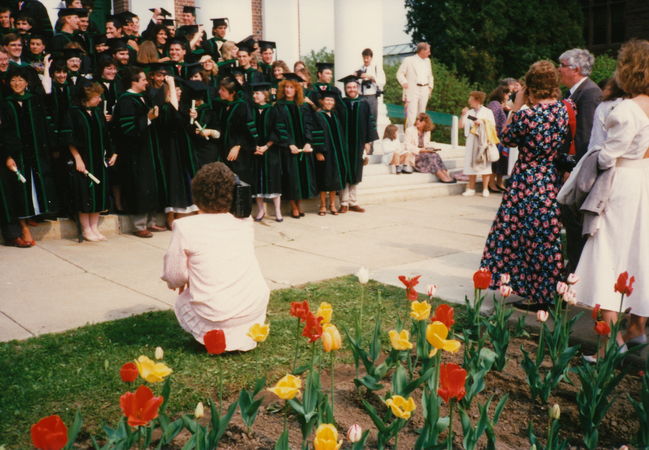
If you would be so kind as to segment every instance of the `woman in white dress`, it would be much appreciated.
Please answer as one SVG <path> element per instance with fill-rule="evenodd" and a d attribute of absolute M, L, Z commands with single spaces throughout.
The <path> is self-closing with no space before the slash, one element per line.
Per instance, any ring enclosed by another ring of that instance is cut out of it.
<path fill-rule="evenodd" d="M 248 351 L 257 345 L 247 334 L 251 326 L 257 323 L 264 324 L 269 297 L 269 290 L 263 277 L 255 254 L 253 222 L 251 218 L 239 219 L 229 213 L 234 187 L 234 174 L 227 166 L 219 162 L 204 165 L 196 174 L 192 182 L 192 193 L 194 201 L 199 209 L 199 214 L 174 220 L 172 238 L 164 260 L 163 279 L 170 289 L 178 289 L 180 294 L 175 303 L 175 313 L 182 328 L 193 335 L 198 342 L 203 343 L 204 334 L 215 329 L 224 330 L 227 351 Z"/>
<path fill-rule="evenodd" d="M 477 169 L 473 166 L 472 159 L 473 140 L 478 138 L 475 134 L 471 133 L 471 128 L 475 125 L 479 125 L 485 121 L 491 121 L 495 126 L 495 119 L 492 111 L 483 105 L 487 94 L 481 91 L 473 91 L 469 94 L 468 103 L 469 106 L 464 108 L 459 122 L 459 127 L 464 128 L 464 132 L 466 139 L 464 164 L 463 173 L 469 177 L 467 188 L 462 195 L 467 196 L 471 196 L 475 195 L 476 180 L 478 175 L 482 175 L 483 189 L 482 193 L 483 197 L 489 197 L 489 192 L 488 187 L 491 174 L 491 164 L 486 164 L 481 168 Z"/>
<path fill-rule="evenodd" d="M 622 345 L 626 342 L 641 342 L 645 340 L 645 327 L 649 311 L 649 41 L 637 40 L 625 44 L 620 51 L 617 64 L 616 79 L 619 85 L 632 98 L 621 101 L 606 118 L 606 137 L 598 157 L 599 169 L 614 168 L 615 173 L 604 214 L 600 218 L 598 231 L 587 239 L 576 273 L 582 281 L 575 286 L 578 300 L 588 306 L 601 305 L 604 320 L 615 323 L 620 307 L 620 294 L 613 290 L 619 274 L 626 271 L 636 279 L 632 295 L 625 297 L 621 310 L 631 309 L 631 317 L 625 333 L 617 336 L 618 345 Z"/>

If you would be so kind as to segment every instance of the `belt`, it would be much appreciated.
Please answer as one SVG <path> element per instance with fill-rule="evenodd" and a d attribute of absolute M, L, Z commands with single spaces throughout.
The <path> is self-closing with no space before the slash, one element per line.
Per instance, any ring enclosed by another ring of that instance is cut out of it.
<path fill-rule="evenodd" d="M 429 86 L 429 85 L 428 83 L 424 84 L 421 84 L 417 83 L 416 85 L 420 87 Z"/>

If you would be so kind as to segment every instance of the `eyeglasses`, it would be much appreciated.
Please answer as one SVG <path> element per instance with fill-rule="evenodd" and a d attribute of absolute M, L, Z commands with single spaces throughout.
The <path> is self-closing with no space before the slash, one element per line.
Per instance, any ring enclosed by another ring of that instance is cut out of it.
<path fill-rule="evenodd" d="M 574 69 L 575 67 L 575 66 L 568 64 L 560 62 L 559 67 L 562 68 L 569 68 Z"/>

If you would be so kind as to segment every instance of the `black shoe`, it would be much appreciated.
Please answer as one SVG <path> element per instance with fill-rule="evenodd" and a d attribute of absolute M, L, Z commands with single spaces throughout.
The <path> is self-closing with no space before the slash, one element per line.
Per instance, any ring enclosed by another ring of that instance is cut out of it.
<path fill-rule="evenodd" d="M 280 223 L 284 221 L 283 217 L 281 218 L 276 218 L 275 221 Z"/>
<path fill-rule="evenodd" d="M 517 308 L 525 311 L 536 312 L 540 310 L 548 311 L 549 305 L 530 301 L 528 300 L 522 300 L 514 303 L 513 302 L 513 306 Z"/>
<path fill-rule="evenodd" d="M 265 215 L 265 213 L 260 217 L 255 217 L 254 220 L 256 222 L 260 222 L 264 219 Z"/>
<path fill-rule="evenodd" d="M 457 180 L 453 179 L 452 179 L 448 181 L 446 181 L 440 180 L 441 183 L 448 184 L 452 184 L 457 183 Z"/>

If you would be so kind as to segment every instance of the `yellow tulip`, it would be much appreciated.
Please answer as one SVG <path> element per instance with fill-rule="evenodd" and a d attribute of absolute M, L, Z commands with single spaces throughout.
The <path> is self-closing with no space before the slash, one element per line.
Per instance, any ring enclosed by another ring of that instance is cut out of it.
<path fill-rule="evenodd" d="M 247 334 L 250 338 L 259 343 L 264 342 L 267 338 L 269 334 L 269 324 L 254 324 L 249 330 Z"/>
<path fill-rule="evenodd" d="M 198 403 L 195 409 L 194 416 L 198 419 L 204 417 L 204 406 L 202 402 L 198 402 Z"/>
<path fill-rule="evenodd" d="M 158 346 L 159 347 L 156 347 L 154 355 L 156 360 L 162 360 L 164 357 L 164 352 L 162 348 Z"/>
<path fill-rule="evenodd" d="M 407 400 L 403 397 L 399 395 L 394 395 L 385 402 L 390 408 L 393 414 L 397 417 L 406 420 L 410 418 L 412 413 L 416 408 L 416 406 L 413 398 L 409 397 Z"/>
<path fill-rule="evenodd" d="M 322 321 L 321 324 L 326 324 L 331 322 L 333 313 L 333 309 L 331 304 L 327 302 L 321 302 L 315 316 L 318 317 L 322 317 Z"/>
<path fill-rule="evenodd" d="M 409 332 L 406 330 L 402 330 L 400 333 L 395 330 L 389 330 L 389 336 L 392 347 L 396 350 L 407 350 L 412 349 L 413 345 L 409 340 Z"/>
<path fill-rule="evenodd" d="M 315 438 L 313 443 L 315 450 L 336 450 L 340 448 L 342 444 L 342 440 L 338 441 L 338 433 L 334 425 L 330 424 L 322 424 L 317 428 Z"/>
<path fill-rule="evenodd" d="M 424 320 L 428 320 L 431 310 L 431 306 L 428 302 L 424 301 L 421 302 L 417 301 L 413 301 L 411 304 L 411 309 L 410 316 L 415 320 L 420 321 Z"/>
<path fill-rule="evenodd" d="M 432 356 L 436 354 L 437 350 L 443 350 L 451 352 L 457 352 L 461 345 L 459 341 L 455 340 L 447 340 L 446 338 L 448 334 L 448 329 L 444 323 L 436 321 L 427 326 L 426 333 L 426 340 L 434 347 L 429 356 Z"/>
<path fill-rule="evenodd" d="M 288 400 L 292 399 L 299 394 L 302 383 L 300 378 L 290 374 L 288 374 L 278 381 L 274 387 L 267 389 L 277 395 L 281 399 Z"/>
<path fill-rule="evenodd" d="M 342 346 L 342 341 L 341 336 L 335 325 L 331 324 L 325 324 L 323 327 L 323 332 L 321 337 L 323 348 L 325 352 L 330 352 L 335 350 L 339 350 Z"/>
<path fill-rule="evenodd" d="M 163 363 L 159 362 L 155 362 L 146 356 L 141 355 L 135 362 L 140 376 L 148 382 L 153 383 L 163 382 L 165 378 L 172 373 L 172 369 Z"/>

